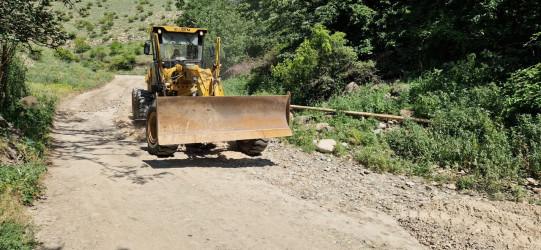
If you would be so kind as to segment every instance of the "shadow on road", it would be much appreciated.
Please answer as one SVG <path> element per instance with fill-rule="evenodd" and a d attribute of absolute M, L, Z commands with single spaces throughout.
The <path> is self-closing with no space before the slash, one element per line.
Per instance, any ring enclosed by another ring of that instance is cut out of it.
<path fill-rule="evenodd" d="M 165 168 L 177 168 L 200 167 L 229 168 L 263 167 L 271 166 L 275 166 L 275 163 L 267 159 L 256 157 L 251 157 L 247 156 L 241 159 L 235 158 L 229 158 L 223 153 L 227 151 L 236 151 L 236 144 L 231 143 L 226 147 L 218 148 L 213 144 L 195 144 L 187 145 L 183 153 L 187 155 L 187 159 L 182 159 L 168 158 L 152 160 L 143 160 L 143 162 L 156 169 Z M 149 148 L 143 147 L 140 149 L 147 151 Z"/>
<path fill-rule="evenodd" d="M 235 168 L 258 167 L 262 167 L 275 166 L 276 164 L 268 159 L 254 158 L 232 159 L 228 159 L 222 155 L 217 158 L 198 158 L 176 159 L 165 159 L 147 160 L 143 160 L 143 162 L 156 169 L 167 168 L 178 168 L 201 167 L 228 168 Z"/>

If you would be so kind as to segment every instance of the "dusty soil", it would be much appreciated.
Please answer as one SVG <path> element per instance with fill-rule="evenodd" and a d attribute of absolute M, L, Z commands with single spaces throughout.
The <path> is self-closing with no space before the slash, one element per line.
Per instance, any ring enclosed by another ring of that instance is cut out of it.
<path fill-rule="evenodd" d="M 221 143 L 214 150 L 181 147 L 175 158 L 159 159 L 145 152 L 144 129 L 131 121 L 131 88 L 143 85 L 143 77 L 117 76 L 112 82 L 101 88 L 65 100 L 58 110 L 53 134 L 54 146 L 51 155 L 51 165 L 45 181 L 48 193 L 30 209 L 39 230 L 38 236 L 43 248 L 82 249 L 171 249 L 198 248 L 245 249 L 314 249 L 355 249 L 371 247 L 381 249 L 466 248 L 520 248 L 537 249 L 541 247 L 541 207 L 526 204 L 506 202 L 491 202 L 480 196 L 463 195 L 451 190 L 427 185 L 421 179 L 372 173 L 361 166 L 318 153 L 308 154 L 275 140 L 260 157 L 248 157 L 234 150 L 234 144 Z"/>

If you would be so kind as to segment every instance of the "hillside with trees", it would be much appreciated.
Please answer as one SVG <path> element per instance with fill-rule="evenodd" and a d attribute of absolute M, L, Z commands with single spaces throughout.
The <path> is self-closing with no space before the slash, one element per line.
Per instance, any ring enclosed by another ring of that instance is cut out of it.
<path fill-rule="evenodd" d="M 456 183 L 459 189 L 470 189 L 488 192 L 493 198 L 524 199 L 533 193 L 524 184 L 524 178 L 541 177 L 541 78 L 540 3 L 528 1 L 355 1 L 286 1 L 207 1 L 176 1 L 183 14 L 176 21 L 177 25 L 207 27 L 211 37 L 222 36 L 225 55 L 224 64 L 235 70 L 239 64 L 250 64 L 251 72 L 229 72 L 233 77 L 230 82 L 239 86 L 247 94 L 281 94 L 291 90 L 292 103 L 358 111 L 400 115 L 401 111 L 432 120 L 427 127 L 410 121 L 379 133 L 379 122 L 373 119 L 364 120 L 339 114 L 331 118 L 321 113 L 304 112 L 317 122 L 328 122 L 335 131 L 318 131 L 308 126 L 296 125 L 294 136 L 287 140 L 309 152 L 317 149 L 312 140 L 331 138 L 339 142 L 334 154 L 350 155 L 363 164 L 378 170 L 419 175 L 444 183 Z M 344 89 L 351 81 L 360 87 L 358 91 L 345 94 Z M 347 142 L 347 148 L 340 145 Z"/>

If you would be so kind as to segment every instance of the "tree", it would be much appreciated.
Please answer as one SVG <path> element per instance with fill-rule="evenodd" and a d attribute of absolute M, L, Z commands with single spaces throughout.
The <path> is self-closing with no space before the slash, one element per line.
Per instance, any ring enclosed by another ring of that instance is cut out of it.
<path fill-rule="evenodd" d="M 51 2 L 59 2 L 71 6 L 71 0 L 28 0 L 24 1 L 14 0 L 1 0 L 0 5 L 0 43 L 0 107 L 5 107 L 8 103 L 9 97 L 7 92 L 9 83 L 7 73 L 17 48 L 21 45 L 27 45 L 28 49 L 32 50 L 30 42 L 43 46 L 55 48 L 64 43 L 67 38 L 67 34 L 60 23 L 61 18 L 56 14 L 51 11 Z"/>
<path fill-rule="evenodd" d="M 209 29 L 205 39 L 207 45 L 213 46 L 216 37 L 221 37 L 222 41 L 222 55 L 221 62 L 225 68 L 235 64 L 249 56 L 252 50 L 252 46 L 257 38 L 252 34 L 255 27 L 254 22 L 243 15 L 246 11 L 247 4 L 236 4 L 231 1 L 200 0 L 198 1 L 189 1 L 185 3 L 179 0 L 177 5 L 183 13 L 178 18 L 176 21 L 177 26 L 204 28 Z M 212 58 L 208 57 L 204 60 L 212 62 Z"/>

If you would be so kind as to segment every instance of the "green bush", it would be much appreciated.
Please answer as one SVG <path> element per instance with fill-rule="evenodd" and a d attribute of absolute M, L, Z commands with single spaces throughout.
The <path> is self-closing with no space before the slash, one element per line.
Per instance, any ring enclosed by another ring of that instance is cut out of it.
<path fill-rule="evenodd" d="M 424 160 L 431 160 L 433 155 L 433 149 L 437 143 L 423 127 L 413 122 L 406 121 L 403 127 L 389 131 L 384 134 L 385 140 L 396 155 L 414 162 L 420 162 Z"/>
<path fill-rule="evenodd" d="M 297 126 L 293 128 L 294 132 L 294 136 L 285 138 L 290 143 L 299 146 L 303 151 L 308 152 L 312 152 L 316 149 L 316 145 L 313 142 L 317 133 L 314 129 L 305 130 L 301 128 Z"/>
<path fill-rule="evenodd" d="M 120 42 L 116 40 L 114 40 L 109 46 L 109 51 L 110 49 L 109 55 L 113 56 L 114 55 L 120 54 L 124 47 L 124 45 Z"/>
<path fill-rule="evenodd" d="M 504 106 L 504 101 L 501 93 L 501 89 L 497 84 L 490 82 L 489 77 L 491 73 L 487 66 L 476 62 L 475 55 L 470 55 L 468 59 L 457 62 L 450 65 L 444 70 L 440 70 L 436 69 L 424 74 L 420 77 L 411 81 L 411 85 L 408 102 L 412 104 L 417 116 L 427 118 L 434 117 L 438 111 L 445 110 L 455 106 L 468 107 L 480 107 L 490 114 L 490 118 L 495 118 L 503 112 Z"/>
<path fill-rule="evenodd" d="M 407 162 L 401 161 L 399 159 L 391 157 L 392 155 L 392 151 L 381 145 L 374 145 L 372 146 L 362 147 L 358 149 L 355 155 L 355 159 L 365 166 L 376 170 L 380 172 L 403 173 L 408 166 Z"/>
<path fill-rule="evenodd" d="M 82 19 L 81 19 L 76 22 L 75 22 L 74 26 L 78 29 L 80 30 L 84 28 L 89 32 L 93 32 L 94 30 L 94 25 L 90 22 L 86 20 Z"/>
<path fill-rule="evenodd" d="M 279 79 L 278 83 L 285 89 L 291 91 L 292 95 L 292 102 L 299 104 L 306 104 L 328 99 L 328 98 L 342 90 L 349 81 L 354 80 L 364 80 L 365 77 L 368 81 L 373 80 L 375 65 L 370 62 L 358 62 L 356 54 L 352 48 L 345 45 L 347 41 L 344 33 L 338 32 L 333 34 L 320 25 L 316 25 L 313 30 L 313 33 L 309 40 L 305 40 L 297 49 L 294 56 L 285 60 L 274 67 L 271 67 L 271 75 Z"/>
<path fill-rule="evenodd" d="M 228 68 L 233 65 L 240 62 L 248 56 L 252 57 L 262 54 L 263 48 L 256 52 L 254 52 L 252 45 L 255 38 L 253 34 L 257 29 L 255 22 L 245 16 L 248 12 L 246 10 L 247 4 L 243 3 L 236 4 L 231 1 L 200 0 L 198 1 L 190 1 L 178 6 L 182 13 L 175 22 L 179 26 L 183 26 L 203 27 L 209 30 L 205 38 L 207 46 L 215 46 L 216 37 L 221 37 L 222 55 L 221 62 L 224 68 Z M 210 53 L 205 53 L 205 62 L 212 63 L 214 59 L 207 55 Z M 221 17 L 219 18 L 210 18 L 212 17 Z"/>
<path fill-rule="evenodd" d="M 76 38 L 74 42 L 75 44 L 75 52 L 78 53 L 82 53 L 87 51 L 91 49 L 91 46 L 82 38 Z"/>
<path fill-rule="evenodd" d="M 0 249 L 33 249 L 37 242 L 34 238 L 34 234 L 32 230 L 27 228 L 26 226 L 15 220 L 5 220 L 0 225 Z"/>
<path fill-rule="evenodd" d="M 76 38 L 76 33 L 72 31 L 73 32 L 69 32 L 68 35 L 68 39 L 72 40 Z"/>
<path fill-rule="evenodd" d="M 59 58 L 65 61 L 70 62 L 75 60 L 75 56 L 68 50 L 61 47 L 58 47 L 56 50 L 54 55 Z"/>
<path fill-rule="evenodd" d="M 97 60 L 92 60 L 88 61 L 85 61 L 81 62 L 81 65 L 90 69 L 95 72 L 106 69 L 106 65 L 103 61 Z"/>
<path fill-rule="evenodd" d="M 45 188 L 39 183 L 39 175 L 46 170 L 45 164 L 27 163 L 19 166 L 6 166 L 0 165 L 0 181 L 0 194 L 4 194 L 8 190 L 13 194 L 17 195 L 22 203 L 27 204 L 31 204 L 34 200 Z"/>
<path fill-rule="evenodd" d="M 125 51 L 119 56 L 115 57 L 111 60 L 110 67 L 113 70 L 130 70 L 134 68 L 136 63 L 136 57 L 134 53 L 130 51 Z"/>
<path fill-rule="evenodd" d="M 42 48 L 38 47 L 34 48 L 32 48 L 32 49 L 29 54 L 29 55 L 32 59 L 36 61 L 40 61 L 42 60 L 43 50 Z"/>
<path fill-rule="evenodd" d="M 33 140 L 32 147 L 39 151 L 39 153 L 43 152 L 48 144 L 50 138 L 48 136 L 52 122 L 54 109 L 56 101 L 54 98 L 45 96 L 38 96 L 38 103 L 36 107 L 30 108 L 26 108 L 19 101 L 14 101 L 10 107 L 2 112 L 4 117 L 9 120 L 16 128 L 20 129 L 24 136 L 32 140 Z"/>
<path fill-rule="evenodd" d="M 530 67 L 516 71 L 512 75 L 504 85 L 504 92 L 506 96 L 505 104 L 507 115 L 511 116 L 518 113 L 521 114 L 537 114 L 541 112 L 541 63 L 540 63 Z"/>
<path fill-rule="evenodd" d="M 367 86 L 362 86 L 360 90 L 354 93 L 346 94 L 339 93 L 331 97 L 326 103 L 330 108 L 342 110 L 348 110 L 377 113 L 398 114 L 401 109 L 408 105 L 408 95 L 407 90 L 400 94 L 400 96 L 391 98 L 392 86 L 381 84 L 374 85 L 368 84 Z"/>
<path fill-rule="evenodd" d="M 241 77 L 233 78 L 229 78 L 222 81 L 222 85 L 224 89 L 224 93 L 228 96 L 243 96 L 248 95 L 248 93 L 246 89 L 246 85 L 248 81 L 245 76 L 239 76 Z"/>
<path fill-rule="evenodd" d="M 519 117 L 517 126 L 513 128 L 514 137 L 513 138 L 515 153 L 521 158 L 525 173 L 539 179 L 541 176 L 541 115 L 534 116 L 528 115 L 523 115 Z"/>
<path fill-rule="evenodd" d="M 106 51 L 105 53 L 105 48 L 101 46 L 97 46 L 91 50 L 90 51 L 90 57 L 93 58 L 100 60 L 101 60 L 107 56 Z"/>
<path fill-rule="evenodd" d="M 13 111 L 19 102 L 20 98 L 24 97 L 28 95 L 28 90 L 25 84 L 25 80 L 27 72 L 26 68 L 22 59 L 15 54 L 13 54 L 10 60 L 11 62 L 8 66 L 5 77 L 7 77 L 6 81 L 7 83 L 7 90 L 4 96 L 0 96 L 0 113 L 3 117 L 9 121 L 17 118 L 18 114 Z"/>
<path fill-rule="evenodd" d="M 116 14 L 115 12 L 105 12 L 104 15 L 104 17 L 98 20 L 98 21 L 101 26 L 100 31 L 104 34 L 108 32 L 113 26 L 114 25 L 114 21 Z"/>

